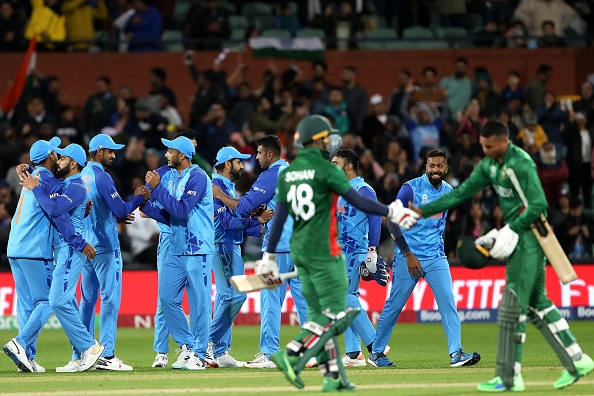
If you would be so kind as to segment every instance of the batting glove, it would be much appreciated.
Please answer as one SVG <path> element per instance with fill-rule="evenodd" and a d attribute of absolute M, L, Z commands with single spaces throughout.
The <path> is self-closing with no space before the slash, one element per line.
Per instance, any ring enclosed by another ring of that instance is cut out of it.
<path fill-rule="evenodd" d="M 500 230 L 493 246 L 490 251 L 490 256 L 495 259 L 503 259 L 509 257 L 513 252 L 517 244 L 519 238 L 518 234 L 509 228 L 509 225 L 506 225 Z"/>
<path fill-rule="evenodd" d="M 374 275 L 374 279 L 379 285 L 383 287 L 387 285 L 389 281 L 390 277 L 389 271 L 389 267 L 385 261 L 381 256 L 379 256 L 377 262 L 377 270 Z"/>
<path fill-rule="evenodd" d="M 405 208 L 400 200 L 396 200 L 389 205 L 389 212 L 387 217 L 391 222 L 396 224 L 405 230 L 409 229 L 416 224 L 420 216 L 415 212 L 407 208 Z"/>
<path fill-rule="evenodd" d="M 255 269 L 255 275 L 271 274 L 275 278 L 279 276 L 279 270 L 278 266 L 276 262 L 276 254 L 272 253 L 264 252 L 262 259 L 257 262 Z"/>
<path fill-rule="evenodd" d="M 475 240 L 475 244 L 482 245 L 480 246 L 487 245 L 493 245 L 493 242 L 497 239 L 499 232 L 499 230 L 495 228 L 490 231 L 486 234 L 480 237 Z"/>
<path fill-rule="evenodd" d="M 365 261 L 367 268 L 371 273 L 375 273 L 377 270 L 377 265 L 378 257 L 376 249 L 376 247 L 369 247 L 368 250 Z"/>

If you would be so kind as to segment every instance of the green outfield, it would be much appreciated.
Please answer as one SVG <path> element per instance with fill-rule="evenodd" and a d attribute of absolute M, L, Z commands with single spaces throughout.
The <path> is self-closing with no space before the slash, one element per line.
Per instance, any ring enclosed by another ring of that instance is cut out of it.
<path fill-rule="evenodd" d="M 155 354 L 152 350 L 152 329 L 120 329 L 118 333 L 117 356 L 135 368 L 133 372 L 115 372 L 93 371 L 76 374 L 59 374 L 54 371 L 56 366 L 67 364 L 70 357 L 68 340 L 61 330 L 45 330 L 38 341 L 38 360 L 49 372 L 41 374 L 22 374 L 16 372 L 16 367 L 6 355 L 0 356 L 0 395 L 7 396 L 14 395 L 89 396 L 94 395 L 111 396 L 122 395 L 133 396 L 195 393 L 209 395 L 233 395 L 299 393 L 318 394 L 321 382 L 320 373 L 315 369 L 308 369 L 302 375 L 306 384 L 305 390 L 298 390 L 287 383 L 281 373 L 275 370 L 227 369 L 209 369 L 197 372 L 182 372 L 169 369 L 150 369 Z M 439 324 L 400 324 L 392 338 L 390 358 L 397 363 L 397 368 L 376 369 L 371 367 L 348 370 L 351 380 L 358 385 L 358 393 L 370 395 L 461 395 L 480 394 L 475 390 L 476 384 L 492 378 L 495 361 L 496 324 L 463 324 L 463 341 L 466 352 L 479 351 L 483 358 L 477 367 L 450 369 L 444 332 Z M 581 380 L 571 387 L 558 391 L 551 387 L 562 371 L 555 356 L 537 331 L 530 326 L 525 347 L 523 374 L 526 385 L 525 395 L 594 395 L 594 374 Z M 249 360 L 258 349 L 259 327 L 243 326 L 235 328 L 232 355 L 241 360 Z M 586 352 L 594 356 L 594 322 L 571 322 L 571 327 Z M 297 331 L 296 327 L 284 326 L 282 330 L 283 345 Z M 15 335 L 16 331 L 0 331 L 0 343 L 5 343 Z M 175 355 L 170 352 L 170 365 Z M 176 350 L 172 342 L 171 351 Z"/>

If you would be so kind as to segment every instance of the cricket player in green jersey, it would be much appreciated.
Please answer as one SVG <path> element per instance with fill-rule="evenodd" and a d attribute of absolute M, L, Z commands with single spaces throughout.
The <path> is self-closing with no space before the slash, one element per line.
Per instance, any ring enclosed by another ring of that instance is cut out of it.
<path fill-rule="evenodd" d="M 481 238 L 495 240 L 489 255 L 496 259 L 507 259 L 506 281 L 498 311 L 498 340 L 495 378 L 477 386 L 478 390 L 486 392 L 520 391 L 525 389 L 521 373 L 522 351 L 526 336 L 526 319 L 530 320 L 540 331 L 560 360 L 565 369 L 553 386 L 558 389 L 571 385 L 594 369 L 594 362 L 581 349 L 560 312 L 547 296 L 545 286 L 545 271 L 546 257 L 530 226 L 547 208 L 547 201 L 533 160 L 525 151 L 510 142 L 507 126 L 495 120 L 489 120 L 480 131 L 480 143 L 486 156 L 476 167 L 470 176 L 455 190 L 428 204 L 411 208 L 425 218 L 456 206 L 491 184 L 497 193 L 506 225 L 501 230 L 493 230 L 475 241 L 481 243 Z M 509 176 L 512 169 L 525 193 L 529 205 L 525 207 Z"/>
<path fill-rule="evenodd" d="M 402 202 L 396 201 L 387 206 L 362 196 L 352 188 L 344 172 L 328 161 L 329 151 L 334 151 L 340 144 L 340 138 L 325 117 L 314 115 L 303 118 L 296 128 L 295 141 L 301 148 L 297 157 L 279 176 L 276 191 L 277 203 L 274 222 L 269 237 L 267 250 L 256 267 L 256 273 L 278 275 L 278 268 L 274 251 L 287 215 L 292 215 L 294 222 L 291 243 L 291 257 L 298 271 L 302 286 L 302 292 L 308 305 L 308 318 L 301 331 L 283 350 L 277 352 L 270 357 L 289 381 L 298 388 L 305 387 L 298 375 L 311 357 L 316 357 L 324 379 L 322 387 L 323 392 L 353 390 L 355 386 L 349 382 L 342 364 L 335 337 L 344 331 L 360 311 L 346 308 L 347 282 L 346 263 L 337 239 L 337 220 L 336 211 L 338 196 L 344 197 L 350 204 L 364 212 L 385 216 L 406 230 L 416 223 L 419 215 L 403 207 Z"/>

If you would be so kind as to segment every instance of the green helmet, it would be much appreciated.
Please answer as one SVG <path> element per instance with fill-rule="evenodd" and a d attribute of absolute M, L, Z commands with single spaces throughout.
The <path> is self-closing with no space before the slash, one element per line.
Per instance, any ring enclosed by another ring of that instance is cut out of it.
<path fill-rule="evenodd" d="M 464 267 L 472 269 L 480 269 L 485 267 L 490 259 L 489 252 L 490 246 L 486 246 L 476 245 L 474 239 L 469 237 L 462 237 L 457 244 L 457 252 L 459 260 Z"/>
<path fill-rule="evenodd" d="M 328 119 L 320 115 L 311 115 L 305 117 L 298 123 L 294 137 L 295 144 L 299 147 L 304 147 L 302 146 L 315 140 L 327 137 L 331 135 L 338 134 L 338 129 L 333 129 Z"/>

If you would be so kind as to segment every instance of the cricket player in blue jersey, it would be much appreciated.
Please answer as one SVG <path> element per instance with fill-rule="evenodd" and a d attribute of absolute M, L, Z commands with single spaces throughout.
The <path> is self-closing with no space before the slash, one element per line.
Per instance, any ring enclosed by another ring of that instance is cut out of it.
<path fill-rule="evenodd" d="M 392 289 L 380 316 L 373 346 L 373 351 L 369 361 L 373 367 L 390 367 L 396 365 L 385 356 L 384 350 L 395 326 L 398 318 L 409 297 L 420 278 L 424 278 L 432 289 L 441 317 L 448 344 L 451 367 L 472 366 L 480 361 L 480 353 L 464 353 L 461 343 L 461 326 L 452 289 L 452 280 L 447 259 L 444 250 L 443 236 L 447 218 L 447 210 L 425 219 L 421 217 L 416 226 L 402 234 L 399 227 L 388 225 L 389 230 L 395 240 Z M 401 188 L 397 197 L 407 208 L 410 202 L 417 206 L 431 202 L 453 190 L 451 186 L 443 180 L 448 170 L 446 153 L 438 149 L 427 152 L 426 171 L 424 175 L 406 182 Z"/>
<path fill-rule="evenodd" d="M 171 244 L 159 280 L 159 292 L 161 307 L 170 333 L 181 349 L 177 361 L 172 365 L 173 369 L 204 370 L 211 316 L 211 265 L 214 252 L 214 214 L 211 181 L 203 170 L 190 161 L 196 151 L 192 143 L 187 137 L 179 137 L 174 140 L 161 139 L 163 143 L 168 149 L 166 156 L 170 167 L 175 169 L 178 173 L 167 188 L 162 184 L 158 171 L 148 171 L 145 179 L 153 190 L 153 198 L 162 205 L 163 210 L 150 203 L 142 208 L 143 212 L 161 222 L 171 225 Z M 190 306 L 190 327 L 181 306 L 184 287 L 187 293 Z"/>
<path fill-rule="evenodd" d="M 76 302 L 76 288 L 85 260 L 95 257 L 95 249 L 82 240 L 85 246 L 82 252 L 76 250 L 68 244 L 65 238 L 61 234 L 56 236 L 54 245 L 55 249 L 54 253 L 56 265 L 49 293 L 49 303 L 51 310 L 47 316 L 39 319 L 37 326 L 41 329 L 53 311 L 62 325 L 73 347 L 81 356 L 77 366 L 72 368 L 71 372 L 80 372 L 88 370 L 94 367 L 105 347 L 97 342 L 83 324 L 78 314 Z M 56 152 L 61 155 L 57 164 L 56 177 L 62 179 L 61 192 L 48 196 L 39 185 L 41 179 L 32 176 L 27 172 L 20 175 L 21 184 L 32 192 L 40 206 L 52 219 L 67 214 L 71 220 L 69 234 L 82 232 L 84 216 L 87 204 L 87 189 L 81 178 L 81 171 L 86 162 L 86 155 L 84 150 L 79 144 L 72 144 L 63 149 L 56 148 Z"/>
<path fill-rule="evenodd" d="M 219 199 L 229 208 L 236 211 L 241 217 L 247 217 L 256 209 L 264 204 L 273 211 L 276 205 L 275 191 L 278 175 L 290 165 L 281 158 L 281 146 L 279 138 L 273 135 L 269 135 L 257 140 L 257 159 L 264 170 L 257 179 L 246 194 L 239 199 L 233 198 L 224 193 L 217 186 L 213 187 L 214 198 Z M 270 355 L 280 349 L 280 338 L 281 310 L 286 294 L 286 287 L 279 287 L 272 289 L 264 289 L 260 291 L 261 312 L 260 352 L 253 361 L 245 363 L 244 368 L 276 368 L 275 364 L 270 359 Z M 291 259 L 289 242 L 292 234 L 293 222 L 290 216 L 284 224 L 283 232 L 276 248 L 277 262 L 282 273 L 293 271 L 294 265 Z M 297 277 L 288 281 L 291 292 L 297 311 L 300 323 L 304 323 L 307 317 L 307 305 L 301 293 L 301 284 Z M 266 223 L 262 251 L 266 251 L 268 235 L 275 219 Z"/>
<path fill-rule="evenodd" d="M 342 357 L 343 367 L 366 366 L 366 361 L 361 351 L 361 338 L 370 354 L 371 353 L 376 330 L 363 309 L 359 300 L 360 273 L 359 268 L 362 264 L 375 277 L 380 285 L 387 286 L 389 275 L 382 258 L 378 263 L 377 247 L 379 243 L 381 228 L 381 216 L 366 213 L 359 210 L 340 197 L 337 203 L 337 214 L 339 230 L 338 237 L 342 250 L 345 255 L 348 281 L 347 308 L 358 308 L 364 311 L 354 319 L 354 320 L 344 333 L 346 355 Z M 331 162 L 336 165 L 344 171 L 352 188 L 365 197 L 377 201 L 375 192 L 357 173 L 359 166 L 359 158 L 353 150 L 341 149 L 334 154 Z"/>
<path fill-rule="evenodd" d="M 36 356 L 36 340 L 43 326 L 51 314 L 49 295 L 54 266 L 53 257 L 53 244 L 56 227 L 60 230 L 74 249 L 88 252 L 91 256 L 94 250 L 91 245 L 87 245 L 81 235 L 74 232 L 68 213 L 53 219 L 40 207 L 31 190 L 24 188 L 21 192 L 16 214 L 12 219 L 8 245 L 8 255 L 17 295 L 17 315 L 20 333 L 4 346 L 4 350 L 15 362 L 21 371 L 30 372 L 45 372 L 45 369 L 34 360 Z M 60 139 L 56 137 L 48 142 L 41 140 L 34 143 L 30 150 L 30 158 L 36 166 L 34 170 L 27 165 L 19 165 L 16 170 L 19 175 L 27 170 L 35 178 L 39 181 L 39 189 L 47 196 L 55 196 L 61 193 L 61 183 L 55 178 L 53 173 L 58 161 L 55 149 L 60 145 Z"/>
<path fill-rule="evenodd" d="M 124 145 L 116 144 L 108 134 L 97 134 L 89 143 L 90 160 L 81 173 L 82 179 L 87 187 L 89 199 L 93 202 L 91 212 L 84 220 L 84 238 L 95 247 L 97 254 L 95 258 L 86 262 L 83 268 L 81 286 L 81 299 L 79 309 L 81 318 L 91 335 L 94 335 L 94 323 L 95 309 L 99 292 L 101 296 L 100 321 L 100 343 L 106 347 L 102 356 L 97 362 L 97 369 L 124 371 L 132 370 L 131 366 L 127 365 L 115 356 L 115 348 L 118 314 L 120 305 L 122 286 L 122 263 L 117 225 L 117 219 L 124 219 L 150 197 L 150 190 L 140 186 L 135 192 L 133 199 L 128 202 L 124 202 L 117 191 L 113 179 L 105 170 L 115 159 L 115 150 L 122 149 Z M 72 361 L 62 368 L 70 367 L 80 356 L 75 349 Z"/>
<path fill-rule="evenodd" d="M 215 246 L 216 252 L 213 266 L 216 282 L 216 295 L 214 316 L 211 325 L 209 340 L 209 352 L 206 359 L 213 361 L 220 367 L 242 367 L 246 362 L 239 362 L 228 353 L 231 344 L 232 334 L 232 324 L 247 297 L 246 293 L 241 293 L 234 290 L 230 283 L 230 277 L 244 274 L 244 266 L 241 254 L 241 245 L 244 239 L 244 233 L 251 236 L 260 237 L 263 229 L 258 219 L 251 218 L 243 218 L 235 211 L 228 208 L 218 199 L 214 199 L 215 217 Z M 215 167 L 217 173 L 213 175 L 213 184 L 219 187 L 224 193 L 233 198 L 238 198 L 235 188 L 235 181 L 240 180 L 244 161 L 250 158 L 250 154 L 242 154 L 236 149 L 232 147 L 224 147 L 217 152 Z M 272 212 L 265 211 L 271 216 Z"/>

